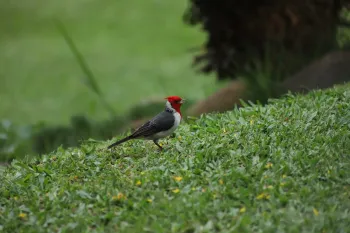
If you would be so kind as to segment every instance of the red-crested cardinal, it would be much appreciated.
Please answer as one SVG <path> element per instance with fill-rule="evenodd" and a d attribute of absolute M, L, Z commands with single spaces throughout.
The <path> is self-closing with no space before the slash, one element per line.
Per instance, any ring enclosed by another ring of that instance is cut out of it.
<path fill-rule="evenodd" d="M 157 115 L 153 118 L 145 123 L 130 135 L 108 146 L 108 149 L 127 141 L 133 139 L 141 139 L 152 140 L 162 151 L 163 147 L 158 144 L 158 140 L 166 137 L 172 134 L 176 129 L 179 125 L 182 118 L 182 115 L 180 109 L 181 105 L 184 103 L 184 99 L 183 99 L 178 96 L 171 96 L 164 98 L 168 100 L 167 101 L 165 106 L 165 110 Z"/>

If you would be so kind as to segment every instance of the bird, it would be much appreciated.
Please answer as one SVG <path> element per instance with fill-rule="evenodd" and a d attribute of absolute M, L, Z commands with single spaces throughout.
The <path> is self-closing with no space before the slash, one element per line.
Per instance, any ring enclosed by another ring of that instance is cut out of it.
<path fill-rule="evenodd" d="M 161 151 L 164 148 L 158 143 L 159 139 L 164 138 L 172 134 L 178 127 L 182 119 L 182 114 L 180 109 L 185 100 L 178 96 L 169 96 L 163 99 L 167 100 L 165 104 L 165 109 L 154 117 L 145 123 L 137 129 L 130 135 L 110 145 L 106 148 L 109 149 L 130 140 L 134 139 L 138 139 L 153 140 L 154 144 L 158 146 Z"/>

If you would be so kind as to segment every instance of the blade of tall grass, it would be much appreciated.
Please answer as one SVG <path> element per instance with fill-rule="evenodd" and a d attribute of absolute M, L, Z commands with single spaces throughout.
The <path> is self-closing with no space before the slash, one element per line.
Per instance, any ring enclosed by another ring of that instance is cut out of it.
<path fill-rule="evenodd" d="M 56 19 L 55 22 L 56 27 L 63 37 L 68 46 L 75 57 L 80 67 L 85 75 L 83 80 L 87 87 L 91 90 L 98 96 L 100 101 L 113 118 L 117 115 L 116 114 L 113 108 L 109 105 L 100 89 L 98 85 L 95 77 L 92 71 L 88 65 L 80 51 L 78 49 L 72 38 L 67 31 L 64 25 L 61 21 Z"/>

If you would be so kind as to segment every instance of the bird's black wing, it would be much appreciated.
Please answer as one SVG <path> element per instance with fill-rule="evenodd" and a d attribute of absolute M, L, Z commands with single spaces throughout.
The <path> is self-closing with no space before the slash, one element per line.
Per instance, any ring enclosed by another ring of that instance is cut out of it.
<path fill-rule="evenodd" d="M 162 131 L 165 131 L 169 129 L 174 125 L 175 119 L 172 113 L 165 111 L 163 111 L 157 115 L 152 119 L 148 121 L 135 131 L 131 136 L 132 138 L 147 137 Z"/>

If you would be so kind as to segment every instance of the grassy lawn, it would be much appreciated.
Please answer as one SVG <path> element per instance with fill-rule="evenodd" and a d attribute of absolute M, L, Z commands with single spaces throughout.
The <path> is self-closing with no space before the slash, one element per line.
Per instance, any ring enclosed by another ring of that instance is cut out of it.
<path fill-rule="evenodd" d="M 145 98 L 175 94 L 191 99 L 202 98 L 214 88 L 214 78 L 197 75 L 191 67 L 192 54 L 186 50 L 203 44 L 204 36 L 200 30 L 186 26 L 181 19 L 187 4 L 187 0 L 174 1 L 112 0 L 99 1 L 81 0 L 72 1 L 68 0 L 54 1 L 33 0 L 25 1 L 0 1 L 0 117 L 22 124 L 44 121 L 50 123 L 67 123 L 71 115 L 84 113 L 95 119 L 103 119 L 109 115 L 100 105 L 97 98 L 82 82 L 82 73 L 74 57 L 63 39 L 54 26 L 53 19 L 60 19 L 65 25 L 93 71 L 107 100 L 119 114 Z"/>
<path fill-rule="evenodd" d="M 183 124 L 176 133 L 176 137 L 163 141 L 167 150 L 161 154 L 151 142 L 137 141 L 124 144 L 112 152 L 104 149 L 110 142 L 86 141 L 80 148 L 60 149 L 34 161 L 15 160 L 0 178 L 0 229 L 4 232 L 194 232 L 350 232 L 350 114 L 350 85 L 313 92 L 305 96 L 287 96 L 280 100 L 274 100 L 265 107 L 255 106 L 220 114 L 210 114 L 188 124 Z"/>

